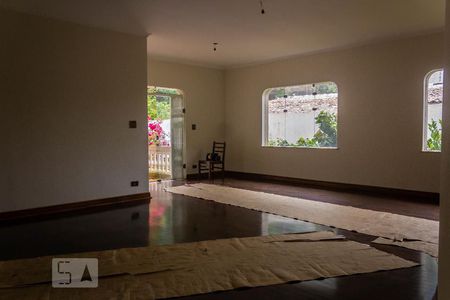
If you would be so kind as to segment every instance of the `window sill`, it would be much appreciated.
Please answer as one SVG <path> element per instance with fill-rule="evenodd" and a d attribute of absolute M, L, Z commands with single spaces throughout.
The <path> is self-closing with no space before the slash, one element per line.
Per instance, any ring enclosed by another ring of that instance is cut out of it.
<path fill-rule="evenodd" d="M 264 148 L 287 149 L 305 149 L 310 150 L 308 149 L 315 150 L 339 150 L 339 148 L 337 147 L 308 147 L 290 146 L 273 146 L 263 145 L 260 147 Z"/>
<path fill-rule="evenodd" d="M 439 150 L 423 150 L 420 152 L 425 153 L 430 153 L 439 154 L 443 151 Z"/>

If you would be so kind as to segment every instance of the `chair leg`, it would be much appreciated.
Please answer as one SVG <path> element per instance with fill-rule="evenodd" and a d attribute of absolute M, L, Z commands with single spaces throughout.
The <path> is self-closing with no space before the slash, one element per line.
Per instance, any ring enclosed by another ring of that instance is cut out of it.
<path fill-rule="evenodd" d="M 212 165 L 213 164 L 209 163 L 209 167 L 208 178 L 210 181 L 212 178 Z"/>

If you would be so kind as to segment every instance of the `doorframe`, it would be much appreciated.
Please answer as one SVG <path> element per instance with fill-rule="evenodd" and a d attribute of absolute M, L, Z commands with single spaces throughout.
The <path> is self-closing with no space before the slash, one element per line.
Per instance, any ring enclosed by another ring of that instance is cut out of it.
<path fill-rule="evenodd" d="M 181 95 L 175 95 L 181 97 L 182 101 L 183 111 L 183 120 L 182 125 L 183 123 L 182 138 L 182 161 L 183 165 L 186 165 L 186 169 L 182 167 L 182 178 L 179 179 L 186 179 L 187 177 L 187 166 L 186 157 L 187 151 L 186 142 L 187 138 L 186 136 L 187 132 L 186 127 L 186 97 L 184 92 L 182 89 L 166 87 L 154 85 L 148 85 L 147 88 L 152 87 L 166 89 L 174 90 L 178 91 Z M 159 93 L 151 93 L 151 95 L 160 96 L 167 96 L 171 97 L 171 106 L 172 104 L 172 100 L 173 96 L 169 94 Z M 171 110 L 171 119 L 170 123 L 171 131 L 171 143 L 172 141 L 172 131 L 173 133 L 172 126 L 172 108 Z M 173 156 L 171 152 L 171 166 L 172 164 Z M 173 178 L 173 172 L 172 174 L 172 178 L 169 180 L 177 180 Z M 173 149 L 172 145 L 171 148 Z"/>

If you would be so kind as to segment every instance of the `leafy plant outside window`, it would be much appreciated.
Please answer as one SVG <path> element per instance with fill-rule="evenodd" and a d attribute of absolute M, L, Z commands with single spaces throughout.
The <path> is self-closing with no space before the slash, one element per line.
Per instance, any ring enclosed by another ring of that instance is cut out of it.
<path fill-rule="evenodd" d="M 290 143 L 285 139 L 268 140 L 268 146 L 276 146 L 287 147 L 291 146 L 316 148 L 323 147 L 336 147 L 337 143 L 337 119 L 336 114 L 327 112 L 326 111 L 322 111 L 316 116 L 315 121 L 318 126 L 319 124 L 318 129 L 312 138 L 308 138 L 300 137 L 296 143 Z"/>
<path fill-rule="evenodd" d="M 171 115 L 170 98 L 166 101 L 160 101 L 154 93 L 168 93 L 172 90 L 168 89 L 164 89 L 149 87 L 147 91 L 147 97 L 148 131 L 148 144 L 158 146 L 170 146 L 170 139 L 169 135 L 165 132 L 162 126 L 163 120 L 170 119 Z M 174 95 L 174 92 L 170 93 Z"/>
<path fill-rule="evenodd" d="M 437 122 L 433 120 L 428 124 L 428 128 L 430 132 L 430 138 L 428 138 L 427 142 L 427 146 L 428 150 L 433 151 L 439 151 L 441 150 L 442 132 L 442 119 L 438 119 L 440 120 Z M 440 128 L 438 126 L 438 122 L 439 122 Z"/>

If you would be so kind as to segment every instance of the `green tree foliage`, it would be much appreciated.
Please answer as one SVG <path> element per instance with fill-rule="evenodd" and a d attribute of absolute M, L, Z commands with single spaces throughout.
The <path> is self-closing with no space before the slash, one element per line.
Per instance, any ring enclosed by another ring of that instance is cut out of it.
<path fill-rule="evenodd" d="M 319 130 L 316 132 L 315 137 L 321 147 L 336 147 L 337 143 L 337 119 L 336 114 L 321 111 L 316 118 L 316 122 L 319 126 Z"/>
<path fill-rule="evenodd" d="M 331 82 L 327 82 L 325 83 L 317 84 L 316 86 L 318 95 L 319 94 L 322 94 L 337 93 L 337 86 L 335 83 Z"/>
<path fill-rule="evenodd" d="M 151 120 L 163 120 L 170 119 L 171 115 L 171 109 L 170 102 L 171 96 L 181 95 L 180 91 L 176 89 L 163 88 L 150 86 L 147 90 L 147 99 L 148 109 L 147 113 Z"/>
<path fill-rule="evenodd" d="M 319 128 L 311 139 L 307 138 L 300 137 L 296 145 L 302 147 L 337 147 L 337 119 L 336 114 L 321 111 L 315 119 L 317 125 L 319 125 Z"/>
<path fill-rule="evenodd" d="M 174 95 L 181 95 L 181 93 L 179 90 L 175 89 L 158 87 L 151 86 L 147 89 L 149 94 L 157 94 Z"/>
<path fill-rule="evenodd" d="M 298 143 L 293 146 L 305 147 L 309 147 L 314 148 L 320 147 L 320 146 L 315 138 L 306 138 L 300 137 L 297 142 Z"/>
<path fill-rule="evenodd" d="M 268 97 L 270 101 L 271 100 L 272 100 L 280 98 L 284 98 L 283 97 L 285 94 L 285 89 L 283 88 L 275 88 L 271 90 Z"/>
<path fill-rule="evenodd" d="M 277 138 L 276 140 L 269 140 L 268 142 L 268 146 L 274 146 L 283 147 L 294 146 L 294 145 L 289 143 L 286 139 Z"/>
<path fill-rule="evenodd" d="M 321 111 L 315 119 L 316 124 L 318 125 L 318 129 L 312 138 L 308 138 L 300 137 L 296 144 L 290 143 L 287 140 L 278 138 L 277 140 L 270 140 L 268 143 L 269 146 L 278 146 L 285 147 L 289 146 L 306 147 L 316 148 L 323 147 L 337 147 L 337 119 L 336 114 L 323 111 Z"/>
<path fill-rule="evenodd" d="M 170 119 L 170 111 L 171 111 L 169 99 L 165 100 L 166 99 L 162 99 L 162 101 L 158 101 L 157 96 L 154 95 L 148 92 L 147 97 L 147 113 L 151 120 L 163 120 Z"/>
<path fill-rule="evenodd" d="M 430 137 L 427 141 L 427 144 L 428 150 L 435 151 L 439 151 L 441 150 L 442 130 L 441 131 L 442 125 L 442 119 L 440 119 L 439 122 L 440 128 L 438 127 L 438 123 L 434 120 L 433 120 L 428 124 L 428 128 L 431 134 L 430 133 Z"/>

